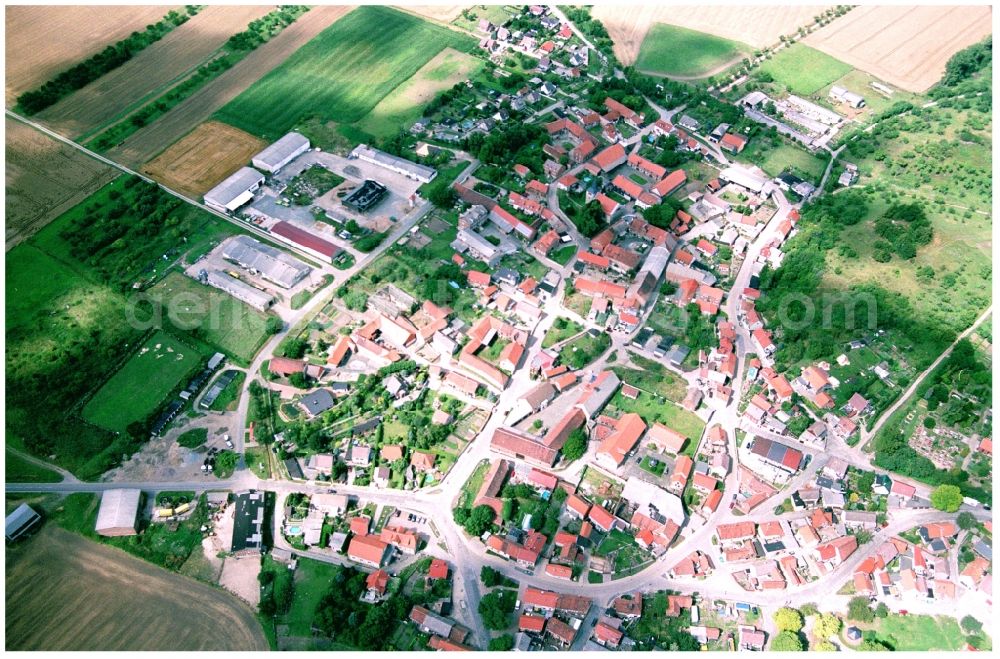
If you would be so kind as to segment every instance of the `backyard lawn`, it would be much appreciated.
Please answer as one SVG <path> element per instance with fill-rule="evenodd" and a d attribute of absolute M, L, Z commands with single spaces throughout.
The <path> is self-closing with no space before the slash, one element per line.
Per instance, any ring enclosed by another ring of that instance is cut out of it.
<path fill-rule="evenodd" d="M 605 333 L 599 333 L 593 334 L 588 332 L 564 345 L 560 350 L 560 362 L 578 370 L 588 365 L 605 352 L 611 346 L 611 338 Z"/>
<path fill-rule="evenodd" d="M 552 326 L 546 334 L 542 343 L 542 348 L 548 348 L 555 344 L 565 340 L 585 330 L 584 326 L 570 319 L 559 317 L 554 321 Z"/>

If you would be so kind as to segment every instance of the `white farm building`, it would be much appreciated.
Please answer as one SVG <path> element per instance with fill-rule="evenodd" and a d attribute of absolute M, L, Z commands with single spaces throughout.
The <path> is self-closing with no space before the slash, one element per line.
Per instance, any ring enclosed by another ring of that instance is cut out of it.
<path fill-rule="evenodd" d="M 260 152 L 252 159 L 252 163 L 256 168 L 269 173 L 276 173 L 283 167 L 310 148 L 310 142 L 306 137 L 296 132 L 290 132 Z"/>
<path fill-rule="evenodd" d="M 855 109 L 863 108 L 866 105 L 863 97 L 842 87 L 836 86 L 832 86 L 829 93 L 829 97 L 835 101 L 844 103 Z"/>
<path fill-rule="evenodd" d="M 141 489 L 110 489 L 103 493 L 95 527 L 97 535 L 114 536 L 137 535 L 138 512 L 141 495 Z"/>
<path fill-rule="evenodd" d="M 288 290 L 309 274 L 311 268 L 304 263 L 277 249 L 244 235 L 231 237 L 224 245 L 222 253 L 223 257 L 254 273 L 258 273 L 265 279 Z"/>
<path fill-rule="evenodd" d="M 204 195 L 205 204 L 212 208 L 224 212 L 232 212 L 252 200 L 255 192 L 263 184 L 265 176 L 251 167 L 243 167 L 228 177 Z"/>
<path fill-rule="evenodd" d="M 274 303 L 274 297 L 268 293 L 252 286 L 219 270 L 203 270 L 199 273 L 199 277 L 203 283 L 223 291 L 235 298 L 261 311 L 267 310 Z"/>
<path fill-rule="evenodd" d="M 434 168 L 418 164 L 376 149 L 371 148 L 364 144 L 360 144 L 351 152 L 350 157 L 355 158 L 400 174 L 426 184 L 435 178 L 437 172 Z"/>

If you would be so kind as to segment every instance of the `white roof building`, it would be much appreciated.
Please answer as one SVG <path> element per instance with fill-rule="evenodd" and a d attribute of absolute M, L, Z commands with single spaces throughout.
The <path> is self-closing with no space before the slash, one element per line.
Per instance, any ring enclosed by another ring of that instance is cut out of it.
<path fill-rule="evenodd" d="M 361 144 L 351 152 L 350 157 L 358 159 L 395 172 L 424 183 L 430 182 L 436 176 L 437 172 L 434 168 L 422 165 Z"/>
<path fill-rule="evenodd" d="M 253 166 L 270 173 L 275 173 L 299 155 L 310 149 L 310 142 L 306 137 L 296 132 L 290 132 L 257 154 L 252 160 Z"/>
<path fill-rule="evenodd" d="M 266 292 L 250 285 L 223 272 L 215 269 L 203 272 L 203 283 L 223 291 L 235 298 L 261 311 L 267 310 L 274 301 L 273 296 Z"/>
<path fill-rule="evenodd" d="M 263 183 L 265 179 L 264 175 L 250 167 L 243 167 L 203 195 L 204 201 L 206 205 L 222 212 L 232 212 L 252 200 L 255 192 Z"/>
<path fill-rule="evenodd" d="M 103 493 L 95 527 L 96 532 L 100 535 L 109 536 L 116 536 L 135 535 L 137 531 L 137 521 L 141 490 L 137 489 L 110 489 Z"/>

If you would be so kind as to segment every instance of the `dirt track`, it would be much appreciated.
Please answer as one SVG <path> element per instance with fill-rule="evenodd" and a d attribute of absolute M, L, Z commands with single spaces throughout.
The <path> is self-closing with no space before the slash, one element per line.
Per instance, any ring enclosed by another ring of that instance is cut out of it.
<path fill-rule="evenodd" d="M 57 6 L 59 5 L 7 6 L 5 14 L 6 36 L 6 72 L 5 95 L 8 106 L 13 106 L 17 96 L 46 82 L 60 72 L 74 65 L 133 32 L 159 20 L 172 9 L 183 11 L 183 6 Z"/>
<path fill-rule="evenodd" d="M 954 53 L 981 40 L 991 33 L 992 25 L 990 6 L 859 6 L 807 37 L 804 43 L 908 91 L 924 92 L 941 79 L 948 60 Z"/>
<path fill-rule="evenodd" d="M 827 7 L 819 6 L 659 6 L 654 4 L 640 5 L 607 5 L 594 5 L 593 16 L 604 23 L 614 43 L 615 56 L 625 64 L 633 64 L 651 24 L 657 22 L 683 27 L 744 43 L 757 48 L 776 44 L 782 35 L 790 34 L 809 23 Z"/>
<path fill-rule="evenodd" d="M 135 168 L 150 160 L 206 119 L 212 114 L 282 62 L 299 48 L 353 8 L 344 6 L 317 6 L 304 14 L 274 39 L 256 49 L 235 66 L 201 88 L 185 101 L 172 109 L 152 124 L 136 132 L 121 146 L 109 151 L 108 157 Z"/>
<path fill-rule="evenodd" d="M 259 623 L 251 609 L 227 592 L 170 572 L 129 555 L 50 525 L 25 543 L 8 551 L 6 561 L 6 650 L 192 651 L 203 650 L 260 651 L 269 649 Z"/>
<path fill-rule="evenodd" d="M 114 178 L 119 172 L 17 121 L 7 118 L 5 122 L 6 136 L 6 162 L 5 239 L 7 251 L 32 235 L 48 223 Z"/>
<path fill-rule="evenodd" d="M 170 85 L 183 75 L 200 65 L 232 35 L 245 29 L 248 23 L 268 12 L 268 6 L 209 6 L 126 63 L 40 113 L 37 118 L 62 134 L 75 138 L 112 120 L 121 110 Z"/>
<path fill-rule="evenodd" d="M 142 168 L 142 172 L 174 189 L 195 197 L 202 195 L 240 167 L 250 161 L 251 157 L 268 145 L 265 141 L 221 122 L 211 121 L 202 124 L 183 138 L 172 145 Z"/>

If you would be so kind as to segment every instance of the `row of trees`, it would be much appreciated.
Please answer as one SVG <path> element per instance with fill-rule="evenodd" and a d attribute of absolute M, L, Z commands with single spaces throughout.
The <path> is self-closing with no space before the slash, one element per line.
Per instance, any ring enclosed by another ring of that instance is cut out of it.
<path fill-rule="evenodd" d="M 141 32 L 134 32 L 128 37 L 110 46 L 80 63 L 60 73 L 37 89 L 23 93 L 17 98 L 18 105 L 26 114 L 32 115 L 54 104 L 64 97 L 94 81 L 128 61 L 136 54 L 162 38 L 176 27 L 184 23 L 201 10 L 201 6 L 188 5 L 184 13 L 171 10 L 158 22 L 148 26 Z"/>
<path fill-rule="evenodd" d="M 310 9 L 306 5 L 288 5 L 280 7 L 264 16 L 249 23 L 247 30 L 231 36 L 227 42 L 228 47 L 238 50 L 250 51 L 265 43 L 295 21 L 298 17 Z"/>

